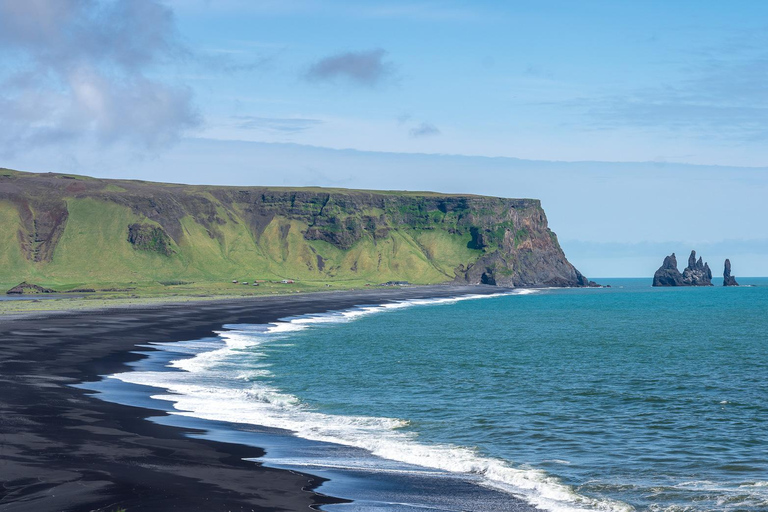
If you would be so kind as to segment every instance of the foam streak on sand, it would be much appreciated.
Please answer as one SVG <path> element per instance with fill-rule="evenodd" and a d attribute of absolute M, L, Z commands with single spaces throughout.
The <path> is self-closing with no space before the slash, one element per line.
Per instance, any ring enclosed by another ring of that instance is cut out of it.
<path fill-rule="evenodd" d="M 246 325 L 228 326 L 218 334 L 219 340 L 200 340 L 152 347 L 192 356 L 172 361 L 170 366 L 180 371 L 144 372 L 128 372 L 111 376 L 125 382 L 160 387 L 172 393 L 155 395 L 155 399 L 171 401 L 178 414 L 207 419 L 259 425 L 288 430 L 307 440 L 333 443 L 364 449 L 376 456 L 403 464 L 395 467 L 387 464 L 366 468 L 372 470 L 408 471 L 413 466 L 464 475 L 483 484 L 515 494 L 540 507 L 556 511 L 599 510 L 632 510 L 622 503 L 583 497 L 542 470 L 515 467 L 507 461 L 480 455 L 473 449 L 446 444 L 428 444 L 420 442 L 416 433 L 401 430 L 408 424 L 406 420 L 382 417 L 330 415 L 317 412 L 298 398 L 268 385 L 261 379 L 271 374 L 269 362 L 258 348 L 266 343 L 289 343 L 291 333 L 321 325 L 353 321 L 363 316 L 417 306 L 451 304 L 460 301 L 494 297 L 486 295 L 470 295 L 454 298 L 420 299 L 361 307 L 339 312 L 290 318 L 268 325 Z M 335 463 L 309 460 L 303 464 L 329 467 Z M 352 468 L 361 461 L 346 460 L 340 463 Z M 532 289 L 512 292 L 517 295 L 536 293 Z M 376 466 L 375 458 L 368 466 Z"/>

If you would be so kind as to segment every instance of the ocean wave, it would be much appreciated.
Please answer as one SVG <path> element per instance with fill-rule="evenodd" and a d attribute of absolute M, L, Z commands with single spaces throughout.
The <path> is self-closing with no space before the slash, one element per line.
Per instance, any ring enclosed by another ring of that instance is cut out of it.
<path fill-rule="evenodd" d="M 333 443 L 364 449 L 379 457 L 409 465 L 456 474 L 465 474 L 485 485 L 511 493 L 539 507 L 556 512 L 598 510 L 627 512 L 634 508 L 621 502 L 583 496 L 541 469 L 515 467 L 505 460 L 480 455 L 475 449 L 446 444 L 431 444 L 419 441 L 417 433 L 402 430 L 409 424 L 406 420 L 382 417 L 333 415 L 317 412 L 296 397 L 268 385 L 258 377 L 270 375 L 269 364 L 258 347 L 266 343 L 282 342 L 293 333 L 318 325 L 353 321 L 365 316 L 409 307 L 450 304 L 465 300 L 492 298 L 499 295 L 472 295 L 458 297 L 435 299 L 417 299 L 356 308 L 344 311 L 288 318 L 266 325 L 231 325 L 217 334 L 224 345 L 211 346 L 210 340 L 202 342 L 208 351 L 190 342 L 183 342 L 179 348 L 180 353 L 194 356 L 172 361 L 169 365 L 178 371 L 148 372 L 127 372 L 111 376 L 125 382 L 148 385 L 164 389 L 171 393 L 152 395 L 155 399 L 173 402 L 177 414 L 206 419 L 258 425 L 286 430 L 308 440 Z M 518 290 L 510 293 L 516 295 L 537 294 L 537 290 Z"/>

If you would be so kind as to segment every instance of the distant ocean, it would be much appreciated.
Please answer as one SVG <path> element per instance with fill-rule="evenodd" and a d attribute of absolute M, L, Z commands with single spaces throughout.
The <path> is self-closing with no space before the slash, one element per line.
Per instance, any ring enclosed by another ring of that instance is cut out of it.
<path fill-rule="evenodd" d="M 226 325 L 215 338 L 158 345 L 133 370 L 92 386 L 107 399 L 165 408 L 178 414 L 160 421 L 211 428 L 210 437 L 267 447 L 265 463 L 331 478 L 319 491 L 356 500 L 352 504 L 323 507 L 330 511 L 506 510 L 513 509 L 637 511 L 768 511 L 768 279 L 742 279 L 740 288 L 651 288 L 651 279 L 602 279 L 611 289 L 518 290 L 506 295 L 427 300 L 364 306 L 343 312 L 290 318 L 271 325 Z"/>

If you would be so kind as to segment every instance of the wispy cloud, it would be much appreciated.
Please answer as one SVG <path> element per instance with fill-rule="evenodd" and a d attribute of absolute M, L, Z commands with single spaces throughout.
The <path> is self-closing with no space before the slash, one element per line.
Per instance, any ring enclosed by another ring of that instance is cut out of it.
<path fill-rule="evenodd" d="M 252 130 L 259 130 L 289 134 L 302 132 L 314 127 L 319 126 L 325 122 L 321 120 L 305 118 L 272 118 L 249 116 L 235 116 L 238 128 Z"/>
<path fill-rule="evenodd" d="M 634 243 L 595 242 L 567 239 L 560 240 L 563 244 L 567 244 L 569 248 L 583 255 L 593 257 L 625 257 L 655 255 L 660 263 L 665 255 L 675 252 L 682 263 L 681 254 L 686 258 L 693 248 L 707 260 L 707 254 L 731 253 L 768 253 L 768 238 L 744 240 L 740 239 L 733 239 L 714 242 L 708 242 L 684 240 L 679 240 L 659 242 L 650 242 L 646 241 Z"/>
<path fill-rule="evenodd" d="M 654 129 L 664 129 L 677 132 L 686 132 L 693 136 L 746 141 L 768 139 L 768 105 L 735 105 L 704 103 L 671 96 L 663 97 L 659 96 L 637 97 L 627 98 L 611 98 L 583 103 L 596 126 L 609 129 L 620 127 L 630 127 Z"/>
<path fill-rule="evenodd" d="M 402 126 L 411 121 L 412 117 L 412 115 L 408 113 L 403 113 L 397 117 L 397 122 L 398 126 Z"/>
<path fill-rule="evenodd" d="M 613 129 L 623 127 L 672 131 L 691 136 L 744 142 L 768 140 L 768 90 L 764 86 L 768 73 L 768 54 L 761 49 L 758 53 L 750 46 L 744 46 L 739 53 L 738 48 L 729 47 L 726 52 L 711 52 L 703 58 L 703 63 L 695 67 L 688 66 L 683 70 L 686 78 L 634 91 L 630 94 L 583 99 L 570 102 L 571 106 L 584 111 L 598 129 Z"/>
<path fill-rule="evenodd" d="M 187 58 L 189 54 L 178 39 L 173 12 L 157 0 L 97 2 L 92 0 L 0 0 L 0 54 L 5 61 L 17 64 L 6 68 L 14 71 L 0 71 L 0 116 L 3 120 L 3 129 L 0 133 L 0 151 L 7 153 L 30 145 L 89 139 L 105 144 L 123 142 L 151 149 L 158 149 L 178 139 L 184 132 L 199 125 L 200 119 L 189 89 L 149 77 L 155 67 Z"/>
<path fill-rule="evenodd" d="M 464 23 L 481 20 L 494 19 L 478 5 L 467 6 L 467 4 L 443 0 L 439 1 L 409 1 L 394 1 L 374 3 L 358 2 L 350 2 L 344 7 L 353 15 L 366 18 L 383 19 L 405 19 L 432 22 L 459 22 Z M 494 14 L 498 17 L 498 11 Z"/>
<path fill-rule="evenodd" d="M 426 122 L 422 122 L 417 126 L 409 130 L 409 135 L 413 138 L 417 138 L 428 137 L 438 135 L 442 132 L 436 127 L 436 126 L 430 123 Z"/>
<path fill-rule="evenodd" d="M 393 74 L 393 67 L 391 63 L 385 60 L 386 51 L 382 49 L 374 49 L 366 51 L 340 53 L 323 58 L 311 65 L 305 75 L 306 79 L 312 81 L 323 81 L 330 82 L 345 81 L 359 86 L 372 87 L 380 84 Z"/>
<path fill-rule="evenodd" d="M 214 9 L 223 12 L 275 16 L 308 15 L 317 18 L 324 17 L 336 17 L 340 14 L 360 19 L 400 19 L 433 22 L 454 22 L 463 23 L 499 19 L 498 9 L 489 9 L 477 4 L 469 4 L 465 2 L 452 0 L 392 0 L 373 2 L 363 2 L 351 0 L 326 0 L 322 2 L 314 0 L 215 0 L 166 0 L 180 12 L 209 12 Z"/>

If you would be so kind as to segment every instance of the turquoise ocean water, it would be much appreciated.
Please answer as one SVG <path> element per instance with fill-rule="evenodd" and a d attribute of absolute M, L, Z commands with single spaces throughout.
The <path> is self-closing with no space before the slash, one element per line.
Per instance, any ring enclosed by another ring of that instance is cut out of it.
<path fill-rule="evenodd" d="M 159 346 L 158 356 L 117 377 L 119 381 L 161 388 L 152 394 L 183 416 L 279 429 L 310 443 L 268 451 L 267 462 L 332 477 L 324 492 L 349 494 L 358 504 L 325 507 L 329 510 L 379 509 L 500 510 L 506 507 L 497 495 L 513 495 L 545 510 L 768 511 L 768 279 L 741 279 L 755 287 L 652 289 L 649 280 L 605 280 L 611 289 L 526 290 L 508 295 L 363 306 L 345 312 L 293 318 L 275 324 L 226 326 L 216 338 Z M 446 478 L 471 482 L 481 493 L 458 502 L 440 501 L 456 484 L 428 491 L 426 481 Z M 354 480 L 355 472 L 405 478 L 405 483 L 375 484 L 373 478 Z M 348 481 L 334 488 L 334 475 L 346 471 Z"/>

